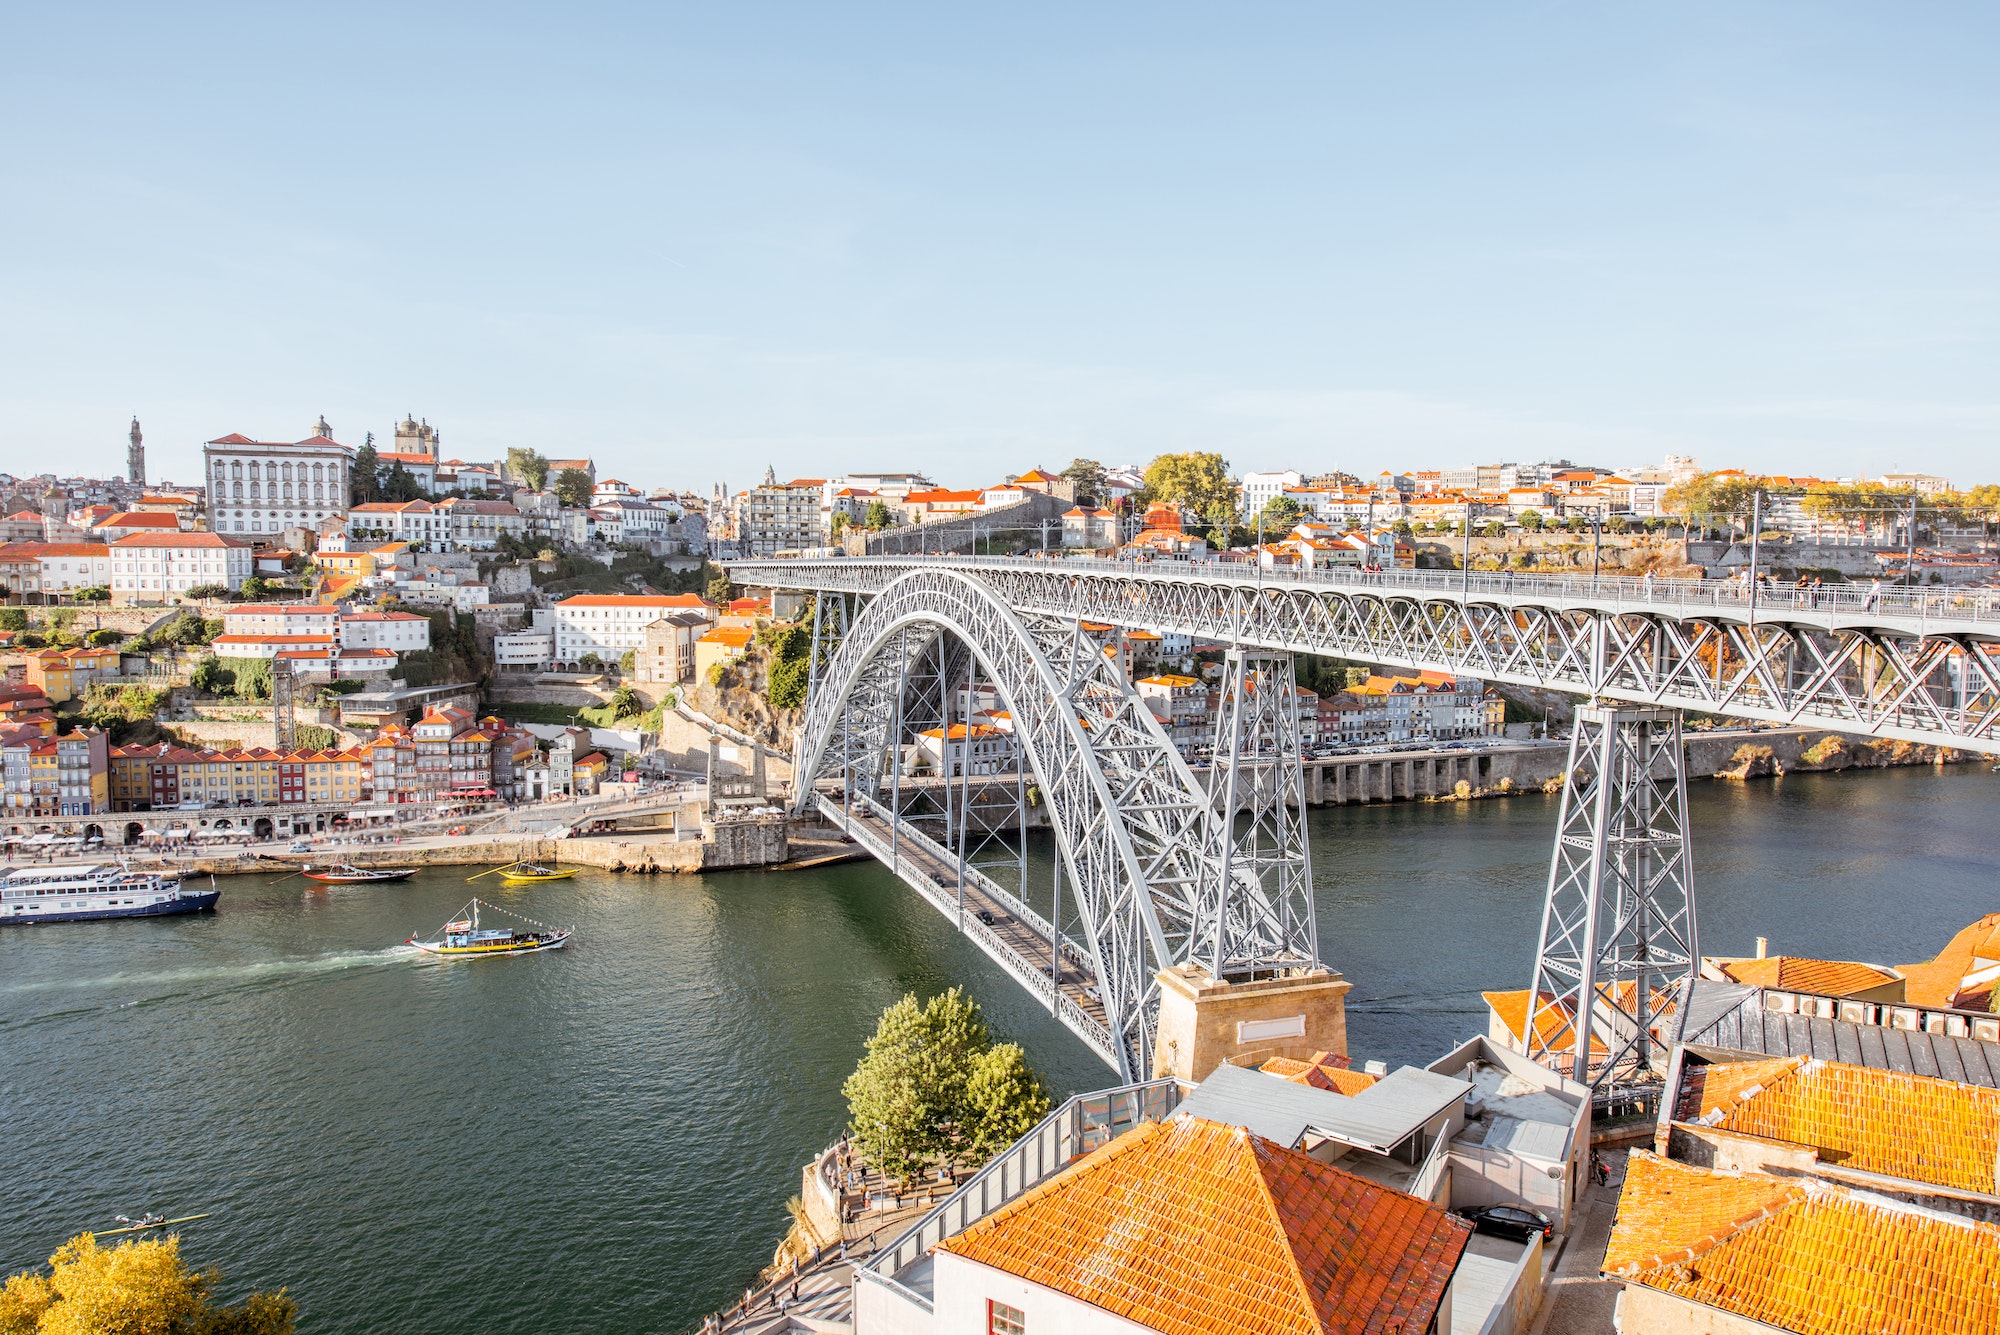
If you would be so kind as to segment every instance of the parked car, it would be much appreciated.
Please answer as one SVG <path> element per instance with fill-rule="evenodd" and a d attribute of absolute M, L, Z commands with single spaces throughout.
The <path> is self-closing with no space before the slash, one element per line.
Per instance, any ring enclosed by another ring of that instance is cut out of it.
<path fill-rule="evenodd" d="M 289 846 L 289 852 L 296 853 L 303 853 L 311 851 L 311 844 L 305 840 L 295 840 Z"/>
<path fill-rule="evenodd" d="M 1483 1207 L 1468 1207 L 1455 1212 L 1473 1225 L 1477 1232 L 1525 1242 L 1538 1234 L 1546 1241 L 1552 1237 L 1553 1223 L 1545 1214 L 1527 1207 L 1503 1204 Z"/>

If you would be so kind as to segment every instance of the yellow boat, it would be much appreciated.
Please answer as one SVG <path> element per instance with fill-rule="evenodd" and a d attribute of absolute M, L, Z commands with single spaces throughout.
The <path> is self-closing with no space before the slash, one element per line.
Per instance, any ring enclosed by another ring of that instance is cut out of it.
<path fill-rule="evenodd" d="M 498 875 L 503 883 L 520 884 L 571 879 L 577 874 L 575 870 L 545 866 L 523 860 L 492 869 L 467 878 L 471 882 L 484 877 Z"/>
<path fill-rule="evenodd" d="M 503 883 L 513 884 L 563 880 L 572 878 L 577 874 L 575 870 L 546 867 L 530 863 L 519 863 L 501 870 L 500 876 Z"/>

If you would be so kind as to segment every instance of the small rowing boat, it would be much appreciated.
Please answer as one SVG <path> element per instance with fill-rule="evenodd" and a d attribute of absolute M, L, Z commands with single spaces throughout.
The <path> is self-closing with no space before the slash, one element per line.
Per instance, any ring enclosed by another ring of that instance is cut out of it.
<path fill-rule="evenodd" d="M 314 869 L 308 864 L 301 873 L 309 879 L 326 884 L 353 884 L 402 881 L 416 874 L 414 868 L 362 868 L 344 862 Z"/>
<path fill-rule="evenodd" d="M 530 863 L 520 863 L 502 871 L 501 879 L 505 883 L 527 883 L 571 879 L 577 874 L 575 869 L 562 869 Z"/>
<path fill-rule="evenodd" d="M 411 938 L 405 943 L 429 953 L 447 956 L 470 956 L 525 953 L 563 948 L 575 930 L 554 928 L 474 898 L 461 912 L 461 916 L 443 925 L 436 940 L 427 941 Z M 529 928 L 483 927 L 480 922 L 481 908 L 529 924 Z"/>
<path fill-rule="evenodd" d="M 577 874 L 575 869 L 563 869 L 522 860 L 483 872 L 466 879 L 476 880 L 488 875 L 498 875 L 505 884 L 525 884 L 572 879 Z"/>

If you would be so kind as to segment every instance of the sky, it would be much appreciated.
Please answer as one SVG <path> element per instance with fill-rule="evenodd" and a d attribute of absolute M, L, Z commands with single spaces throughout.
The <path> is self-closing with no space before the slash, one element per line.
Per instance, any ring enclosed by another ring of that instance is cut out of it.
<path fill-rule="evenodd" d="M 960 487 L 1080 456 L 1136 465 L 1165 450 L 1217 450 L 1233 468 L 1376 471 L 1559 457 L 1620 468 L 1690 453 L 1707 466 L 1832 477 L 1924 468 L 1964 484 L 2000 480 L 2000 82 L 2000 8 L 1974 4 L 784 5 L 10 5 L 0 55 L 0 471 L 122 473 L 129 417 L 143 419 L 152 479 L 198 479 L 201 441 L 230 433 L 299 440 L 322 412 L 348 445 L 413 413 L 440 427 L 446 457 L 497 459 L 512 445 L 597 459 L 600 475 L 698 490 L 781 476 L 915 469 Z"/>

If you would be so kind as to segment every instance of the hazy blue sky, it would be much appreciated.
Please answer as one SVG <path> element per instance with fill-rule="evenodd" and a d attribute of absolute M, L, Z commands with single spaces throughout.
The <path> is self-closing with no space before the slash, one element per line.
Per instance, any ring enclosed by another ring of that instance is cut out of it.
<path fill-rule="evenodd" d="M 2000 162 L 1994 69 L 2000 14 L 1992 5 L 1089 5 L 92 6 L 10 5 L 0 66 L 0 469 L 120 472 L 128 416 L 144 418 L 154 477 L 194 478 L 200 441 L 232 431 L 294 440 L 323 412 L 347 444 L 411 411 L 441 426 L 447 455 L 493 459 L 512 444 L 597 457 L 601 471 L 646 484 L 743 485 L 761 474 L 920 467 L 962 485 L 1081 454 L 1136 463 L 1165 448 L 1218 449 L 1236 468 L 1421 466 L 1561 454 L 1615 465 L 1692 452 L 1708 464 L 1828 474 L 1926 466 L 1965 482 L 2000 478 Z"/>

